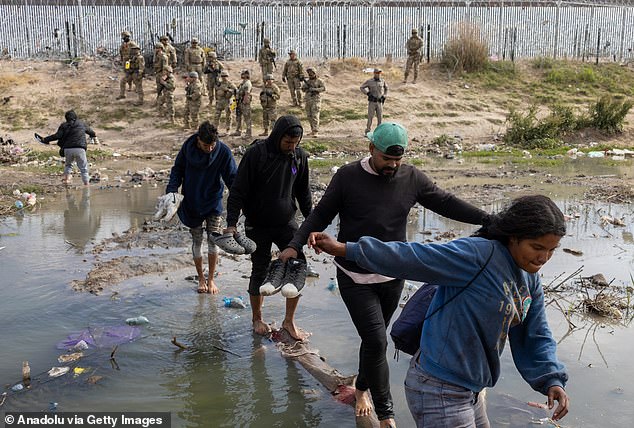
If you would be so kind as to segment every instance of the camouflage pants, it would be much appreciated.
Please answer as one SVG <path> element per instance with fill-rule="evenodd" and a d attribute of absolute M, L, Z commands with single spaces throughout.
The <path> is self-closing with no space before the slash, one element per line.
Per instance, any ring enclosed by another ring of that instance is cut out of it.
<path fill-rule="evenodd" d="M 291 96 L 292 102 L 294 106 L 300 105 L 302 101 L 301 82 L 299 78 L 295 77 L 289 77 L 287 80 L 287 85 L 289 89 Z"/>
<path fill-rule="evenodd" d="M 173 120 L 175 115 L 174 100 L 174 91 L 170 91 L 163 89 L 158 99 L 158 103 L 159 113 L 163 108 L 164 105 L 169 120 Z"/>
<path fill-rule="evenodd" d="M 139 101 L 143 101 L 143 94 L 144 96 L 142 85 L 142 77 L 135 73 L 124 73 L 124 74 L 120 81 L 120 92 L 119 96 L 123 98 L 125 97 L 125 90 L 126 84 L 132 85 L 133 82 L 135 86 L 135 91 L 138 95 Z"/>
<path fill-rule="evenodd" d="M 219 83 L 218 77 L 213 75 L 214 74 L 210 73 L 208 74 L 207 75 L 207 87 L 209 99 L 209 105 L 213 104 L 214 98 L 215 100 L 216 88 Z"/>
<path fill-rule="evenodd" d="M 413 67 L 413 79 L 415 82 L 418 76 L 418 71 L 421 58 L 420 55 L 416 54 L 418 55 L 411 55 L 407 57 L 405 73 L 404 74 L 404 80 L 406 81 L 412 67 Z"/>
<path fill-rule="evenodd" d="M 247 137 L 252 135 L 252 125 L 251 112 L 251 108 L 250 104 L 240 104 L 236 109 L 236 131 L 240 131 L 241 127 L 242 119 L 244 119 Z"/>
<path fill-rule="evenodd" d="M 191 118 L 191 122 L 193 129 L 198 127 L 200 104 L 201 106 L 200 100 L 196 101 L 187 100 L 185 105 L 184 118 L 185 126 L 188 126 Z"/>
<path fill-rule="evenodd" d="M 162 78 L 160 74 L 158 74 L 155 76 L 156 88 L 157 96 L 157 100 L 159 99 L 163 90 L 163 86 L 161 83 Z"/>
<path fill-rule="evenodd" d="M 226 129 L 229 130 L 231 125 L 231 115 L 230 104 L 228 100 L 224 99 L 217 99 L 216 102 L 215 112 L 213 124 L 219 129 L 219 124 L 223 111 L 226 115 L 225 119 Z"/>
<path fill-rule="evenodd" d="M 372 124 L 373 119 L 376 114 L 377 118 L 377 126 L 382 123 L 382 110 L 383 104 L 379 102 L 368 102 L 368 116 L 365 133 L 370 132 Z"/>
<path fill-rule="evenodd" d="M 263 126 L 265 131 L 272 129 L 275 122 L 277 118 L 276 109 L 276 107 L 264 107 L 263 110 Z"/>
<path fill-rule="evenodd" d="M 264 80 L 264 76 L 267 74 L 273 74 L 273 65 L 272 63 L 268 63 L 268 64 L 261 65 L 262 76 L 263 82 Z"/>
<path fill-rule="evenodd" d="M 305 106 L 306 114 L 310 124 L 312 132 L 319 132 L 320 112 L 321 102 L 319 98 L 315 99 L 312 97 L 306 97 Z"/>

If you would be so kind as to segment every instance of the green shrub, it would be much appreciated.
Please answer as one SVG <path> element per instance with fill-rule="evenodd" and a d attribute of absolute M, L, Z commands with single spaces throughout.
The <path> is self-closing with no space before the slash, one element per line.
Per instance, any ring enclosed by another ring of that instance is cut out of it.
<path fill-rule="evenodd" d="M 577 128 L 577 120 L 571 108 L 560 106 L 553 106 L 549 115 L 542 119 L 537 119 L 536 115 L 537 111 L 537 107 L 533 106 L 525 113 L 519 112 L 514 109 L 511 110 L 507 118 L 509 125 L 504 139 L 507 144 L 517 146 L 526 149 L 551 149 L 559 147 L 563 144 L 561 137 L 573 130 Z"/>
<path fill-rule="evenodd" d="M 594 104 L 590 106 L 588 115 L 584 121 L 584 125 L 595 128 L 610 134 L 621 132 L 623 128 L 624 119 L 633 105 L 632 100 L 627 100 L 621 101 L 609 96 L 604 96 Z"/>
<path fill-rule="evenodd" d="M 553 69 L 555 65 L 555 60 L 551 58 L 547 57 L 537 57 L 531 61 L 531 64 L 532 68 L 537 69 Z"/>
<path fill-rule="evenodd" d="M 328 150 L 328 145 L 322 142 L 316 141 L 302 141 L 302 148 L 311 154 L 320 154 Z"/>
<path fill-rule="evenodd" d="M 466 23 L 460 23 L 458 29 L 458 34 L 446 42 L 443 50 L 441 63 L 448 69 L 453 72 L 465 72 L 469 73 L 484 70 L 488 62 L 488 44 L 483 38 L 478 27 L 474 25 Z"/>

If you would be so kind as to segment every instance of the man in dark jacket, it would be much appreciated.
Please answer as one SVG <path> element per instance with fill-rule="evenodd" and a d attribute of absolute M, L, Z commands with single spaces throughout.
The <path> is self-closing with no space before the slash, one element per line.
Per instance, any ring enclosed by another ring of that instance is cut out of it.
<path fill-rule="evenodd" d="M 214 234 L 219 234 L 222 229 L 222 197 L 225 184 L 229 189 L 234 181 L 237 170 L 236 163 L 228 146 L 218 139 L 217 129 L 210 122 L 206 121 L 200 125 L 197 133 L 189 137 L 180 149 L 170 174 L 170 179 L 166 190 L 167 194 L 178 192 L 179 187 L 184 198 L 178 209 L 177 213 L 182 223 L 189 228 L 193 240 L 192 251 L 199 282 L 198 292 L 217 294 L 219 290 L 214 281 L 214 277 L 218 254 L 218 248 L 214 242 Z M 202 264 L 203 222 L 206 227 L 208 247 L 208 278 L 205 282 Z"/>
<path fill-rule="evenodd" d="M 82 121 L 78 119 L 77 115 L 72 109 L 65 113 L 66 122 L 61 124 L 55 134 L 40 139 L 43 144 L 48 144 L 52 141 L 58 141 L 57 145 L 60 147 L 60 155 L 65 156 L 65 165 L 62 183 L 66 184 L 70 184 L 71 175 L 73 162 L 76 162 L 77 166 L 80 171 L 83 184 L 86 186 L 89 184 L 89 177 L 88 164 L 86 154 L 87 145 L 85 135 L 87 134 L 94 140 L 96 136 L 95 132 Z"/>
<path fill-rule="evenodd" d="M 487 213 L 439 188 L 424 174 L 414 166 L 401 163 L 408 141 L 407 131 L 400 124 L 384 122 L 368 135 L 370 156 L 342 167 L 333 177 L 321 200 L 282 253 L 280 259 L 285 260 L 296 256 L 307 242 L 311 245 L 312 232 L 321 232 L 339 215 L 338 242 L 356 242 L 361 236 L 372 236 L 384 241 L 405 241 L 407 220 L 411 208 L 417 203 L 428 209 L 455 220 L 473 224 L 481 224 Z M 359 372 L 356 381 L 356 416 L 367 416 L 371 410 L 373 401 L 381 428 L 394 426 L 394 412 L 389 386 L 389 370 L 386 357 L 387 343 L 387 327 L 400 299 L 404 281 L 370 272 L 344 258 L 336 257 L 335 262 L 340 293 L 361 338 Z M 371 392 L 372 401 L 367 393 L 368 388 Z"/>
<path fill-rule="evenodd" d="M 259 292 L 271 260 L 271 247 L 274 242 L 280 250 L 287 246 L 298 226 L 295 220 L 296 201 L 305 219 L 311 213 L 312 203 L 309 185 L 309 174 L 306 151 L 298 147 L 303 135 L 303 129 L 299 120 L 294 115 L 281 116 L 276 122 L 268 139 L 257 141 L 248 149 L 240 163 L 237 176 L 230 192 L 227 203 L 227 228 L 225 232 L 236 232 L 236 227 L 241 210 L 246 217 L 245 226 L 246 235 L 257 244 L 257 249 L 251 256 L 252 270 L 248 289 L 252 310 L 253 331 L 264 336 L 270 332 L 270 326 L 262 320 L 263 297 Z M 282 325 L 295 339 L 302 340 L 308 335 L 294 324 L 294 315 L 299 301 L 298 297 L 286 299 L 286 313 Z M 300 252 L 296 257 L 303 257 Z"/>

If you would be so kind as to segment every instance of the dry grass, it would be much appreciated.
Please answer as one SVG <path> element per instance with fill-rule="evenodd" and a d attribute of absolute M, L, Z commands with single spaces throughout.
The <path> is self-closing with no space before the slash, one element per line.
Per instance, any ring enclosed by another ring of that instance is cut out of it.
<path fill-rule="evenodd" d="M 472 24 L 466 23 L 460 23 L 458 26 L 458 35 L 448 40 L 444 46 L 443 53 L 442 62 L 448 70 L 459 73 L 464 72 L 470 73 L 483 70 L 486 66 L 488 62 L 488 44 L 484 39 L 478 27 Z"/>

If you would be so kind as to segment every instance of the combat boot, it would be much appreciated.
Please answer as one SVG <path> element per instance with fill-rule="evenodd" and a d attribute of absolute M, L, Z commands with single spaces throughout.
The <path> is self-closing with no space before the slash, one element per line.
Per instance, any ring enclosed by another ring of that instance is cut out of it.
<path fill-rule="evenodd" d="M 125 94 L 121 94 L 116 98 L 118 100 L 127 98 L 126 97 L 126 95 Z"/>
<path fill-rule="evenodd" d="M 242 134 L 240 130 L 237 130 L 229 135 L 234 136 L 241 136 L 241 134 Z"/>

